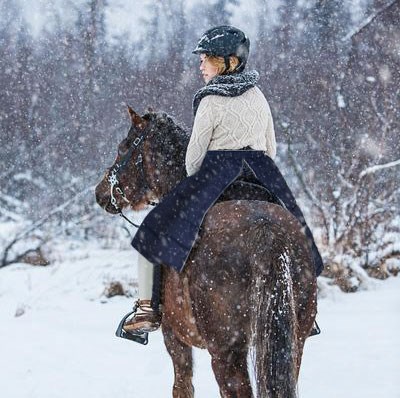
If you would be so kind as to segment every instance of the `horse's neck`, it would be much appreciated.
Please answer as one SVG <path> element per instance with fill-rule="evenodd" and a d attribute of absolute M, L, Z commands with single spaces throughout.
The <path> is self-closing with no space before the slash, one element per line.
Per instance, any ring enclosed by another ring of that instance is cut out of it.
<path fill-rule="evenodd" d="M 161 198 L 168 194 L 171 190 L 187 176 L 185 162 L 185 158 L 187 146 L 189 142 L 189 136 L 181 134 L 177 135 L 174 140 L 174 150 L 171 157 L 166 155 L 162 165 L 159 170 L 160 176 L 159 176 L 161 192 L 160 191 Z"/>
<path fill-rule="evenodd" d="M 175 181 L 174 185 L 176 185 L 186 178 L 187 175 L 186 168 L 185 160 L 187 147 L 189 141 L 188 137 L 187 140 L 183 140 L 181 141 L 175 154 L 175 157 L 176 161 L 173 166 L 175 173 Z"/>

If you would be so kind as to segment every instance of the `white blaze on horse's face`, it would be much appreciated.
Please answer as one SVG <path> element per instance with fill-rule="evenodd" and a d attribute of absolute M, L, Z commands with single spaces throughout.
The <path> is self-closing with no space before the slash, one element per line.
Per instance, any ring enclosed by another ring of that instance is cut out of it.
<path fill-rule="evenodd" d="M 202 74 L 203 80 L 204 78 L 205 83 L 207 83 L 214 77 L 218 74 L 218 68 L 212 64 L 208 57 L 204 54 L 200 54 L 200 70 Z"/>

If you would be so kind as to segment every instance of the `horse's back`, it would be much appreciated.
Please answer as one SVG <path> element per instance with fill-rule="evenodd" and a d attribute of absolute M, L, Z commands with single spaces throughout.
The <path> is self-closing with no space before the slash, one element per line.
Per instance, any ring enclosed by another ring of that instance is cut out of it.
<path fill-rule="evenodd" d="M 294 216 L 280 205 L 262 200 L 230 200 L 219 202 L 210 209 L 207 214 L 202 225 L 202 237 L 205 233 L 220 232 L 229 233 L 230 229 L 238 227 L 247 228 L 254 224 L 254 222 L 260 219 L 268 220 L 272 224 L 284 227 L 289 223 L 295 227 L 296 223 L 300 230 L 301 226 Z"/>

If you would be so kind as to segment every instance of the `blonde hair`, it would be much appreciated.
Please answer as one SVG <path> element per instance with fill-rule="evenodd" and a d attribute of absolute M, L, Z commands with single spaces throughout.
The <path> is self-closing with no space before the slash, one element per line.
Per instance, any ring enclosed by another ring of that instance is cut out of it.
<path fill-rule="evenodd" d="M 210 62 L 211 64 L 217 68 L 217 72 L 219 76 L 225 73 L 229 73 L 234 71 L 239 64 L 239 59 L 235 56 L 230 56 L 229 58 L 229 62 L 230 66 L 229 69 L 226 69 L 225 62 L 223 57 L 208 55 L 207 58 Z"/>

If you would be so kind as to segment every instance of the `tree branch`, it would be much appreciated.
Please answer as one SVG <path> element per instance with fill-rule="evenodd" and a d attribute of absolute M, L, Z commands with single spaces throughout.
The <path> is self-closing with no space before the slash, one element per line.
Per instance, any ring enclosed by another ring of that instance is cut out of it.
<path fill-rule="evenodd" d="M 33 249 L 28 249 L 24 252 L 23 253 L 18 255 L 15 258 L 8 260 L 6 258 L 4 262 L 2 262 L 1 267 L 3 267 L 16 263 L 20 262 L 20 260 L 24 259 L 24 257 L 31 253 L 36 253 L 41 247 L 41 245 L 40 245 Z"/>
<path fill-rule="evenodd" d="M 94 190 L 94 186 L 90 186 L 85 189 L 77 194 L 73 197 L 61 205 L 48 212 L 46 216 L 34 223 L 29 227 L 25 230 L 19 233 L 13 238 L 11 242 L 8 243 L 4 249 L 2 259 L 0 264 L 0 268 L 10 264 L 10 261 L 7 260 L 9 253 L 11 249 L 17 242 L 26 237 L 49 221 L 53 215 L 61 212 L 72 203 L 81 196 L 82 196 L 88 192 Z"/>
<path fill-rule="evenodd" d="M 308 187 L 305 182 L 300 169 L 295 159 L 291 146 L 290 140 L 288 137 L 287 141 L 288 157 L 298 179 L 304 192 L 314 206 L 318 209 L 323 221 L 324 226 L 326 231 L 326 238 L 328 238 L 328 234 L 329 228 L 326 216 L 322 207 L 313 193 Z"/>
<path fill-rule="evenodd" d="M 359 178 L 362 178 L 366 176 L 367 175 L 374 173 L 383 169 L 399 166 L 400 164 L 400 159 L 385 164 L 377 165 L 369 167 L 361 172 L 359 175 Z"/>
<path fill-rule="evenodd" d="M 354 38 L 354 36 L 358 35 L 360 33 L 369 25 L 383 12 L 394 5 L 394 4 L 398 2 L 400 0 L 393 0 L 392 2 L 382 7 L 376 11 L 376 13 L 368 17 L 356 28 L 352 31 L 350 32 L 341 39 L 342 42 L 346 42 Z"/>

